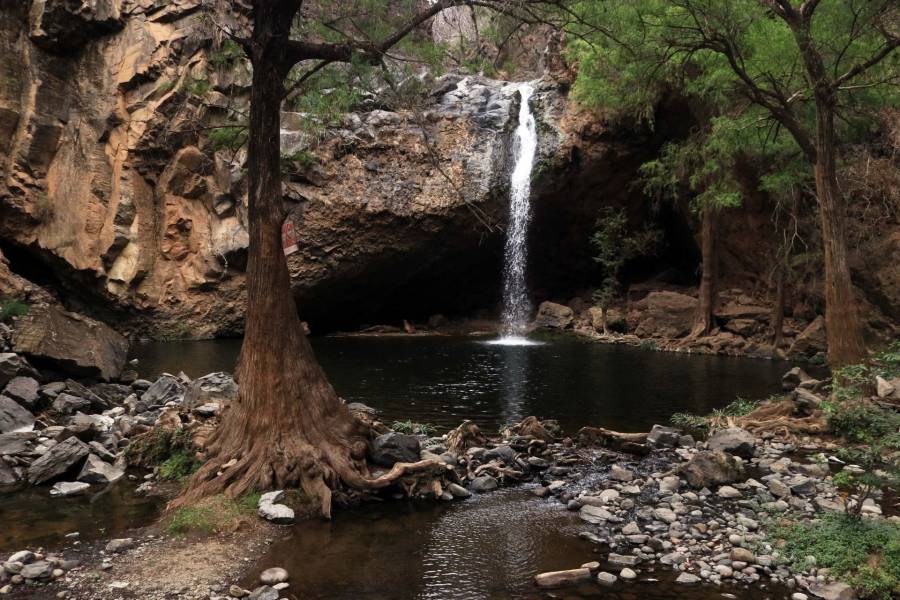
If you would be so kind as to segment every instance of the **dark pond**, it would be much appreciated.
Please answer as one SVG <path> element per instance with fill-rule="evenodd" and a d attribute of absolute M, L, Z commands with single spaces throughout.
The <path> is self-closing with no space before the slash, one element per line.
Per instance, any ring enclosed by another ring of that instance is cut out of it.
<path fill-rule="evenodd" d="M 629 347 L 600 344 L 567 336 L 548 339 L 542 346 L 501 346 L 485 344 L 486 338 L 419 336 L 413 337 L 329 337 L 313 339 L 316 354 L 339 394 L 349 402 L 363 402 L 380 410 L 387 422 L 410 419 L 451 429 L 464 419 L 472 419 L 490 431 L 528 415 L 558 419 L 566 431 L 573 434 L 581 426 L 591 424 L 620 430 L 645 431 L 655 423 L 666 423 L 673 412 L 706 413 L 739 397 L 762 398 L 780 390 L 780 377 L 790 366 L 785 362 L 644 351 Z M 239 340 L 141 344 L 133 349 L 142 376 L 150 378 L 166 371 L 177 374 L 180 369 L 192 377 L 219 370 L 232 371 L 240 348 Z"/>

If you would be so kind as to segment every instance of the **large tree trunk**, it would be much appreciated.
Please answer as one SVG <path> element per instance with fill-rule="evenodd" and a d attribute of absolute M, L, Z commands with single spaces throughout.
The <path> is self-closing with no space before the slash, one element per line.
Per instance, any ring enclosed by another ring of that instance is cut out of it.
<path fill-rule="evenodd" d="M 251 60 L 253 64 L 248 147 L 248 207 L 250 240 L 247 279 L 247 310 L 244 339 L 236 372 L 239 387 L 239 398 L 227 409 L 208 446 L 208 460 L 192 479 L 185 493 L 173 505 L 180 505 L 222 491 L 233 497 L 255 489 L 264 490 L 298 486 L 320 503 L 322 514 L 330 515 L 331 491 L 343 478 L 358 484 L 358 474 L 365 473 L 365 439 L 354 428 L 355 422 L 319 367 L 301 324 L 292 294 L 286 259 L 282 249 L 281 230 L 284 217 L 280 168 L 280 106 L 286 69 L 279 49 L 287 37 L 297 2 L 261 2 L 255 2 Z"/>
<path fill-rule="evenodd" d="M 714 314 L 716 293 L 715 210 L 708 207 L 703 209 L 701 231 L 701 249 L 702 271 L 699 292 L 699 308 L 696 323 L 690 337 L 697 337 L 709 334 L 714 325 Z"/>
<path fill-rule="evenodd" d="M 854 297 L 847 257 L 845 223 L 847 218 L 845 201 L 838 185 L 836 173 L 834 122 L 834 106 L 829 98 L 817 98 L 816 157 L 814 168 L 816 189 L 819 205 L 824 254 L 826 323 L 828 350 L 828 363 L 833 368 L 860 361 L 865 356 L 856 301 Z"/>

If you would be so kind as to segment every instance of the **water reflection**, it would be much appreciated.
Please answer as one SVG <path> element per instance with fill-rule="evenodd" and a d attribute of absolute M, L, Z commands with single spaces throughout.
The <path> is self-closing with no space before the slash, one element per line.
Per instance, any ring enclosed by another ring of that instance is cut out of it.
<path fill-rule="evenodd" d="M 501 347 L 502 365 L 502 393 L 503 397 L 502 412 L 503 424 L 520 422 L 526 415 L 523 410 L 525 391 L 528 386 L 529 363 L 529 354 L 526 348 L 519 346 Z"/>

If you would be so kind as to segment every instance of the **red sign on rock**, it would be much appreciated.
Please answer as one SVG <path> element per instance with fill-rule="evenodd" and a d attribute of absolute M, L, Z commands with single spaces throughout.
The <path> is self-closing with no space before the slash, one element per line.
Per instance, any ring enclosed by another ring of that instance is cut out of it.
<path fill-rule="evenodd" d="M 282 231 L 282 238 L 284 254 L 287 256 L 298 251 L 298 246 L 299 238 L 292 222 L 288 221 L 283 224 Z"/>

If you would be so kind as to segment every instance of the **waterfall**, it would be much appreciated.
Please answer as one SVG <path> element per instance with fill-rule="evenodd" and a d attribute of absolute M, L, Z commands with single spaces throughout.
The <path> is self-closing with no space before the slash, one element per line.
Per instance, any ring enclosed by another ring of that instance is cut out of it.
<path fill-rule="evenodd" d="M 524 83 L 519 87 L 520 103 L 517 128 L 514 135 L 515 162 L 510 179 L 510 202 L 509 223 L 506 237 L 503 282 L 503 306 L 501 338 L 498 342 L 512 345 L 529 343 L 523 336 L 531 311 L 526 282 L 527 244 L 527 232 L 531 214 L 530 198 L 532 170 L 537 147 L 537 137 L 535 120 L 530 108 L 529 101 L 533 91 L 532 83 Z"/>

